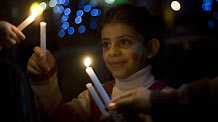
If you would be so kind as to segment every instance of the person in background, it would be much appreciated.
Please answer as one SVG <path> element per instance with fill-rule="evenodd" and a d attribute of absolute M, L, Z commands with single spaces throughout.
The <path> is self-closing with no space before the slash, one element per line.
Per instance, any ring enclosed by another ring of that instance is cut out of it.
<path fill-rule="evenodd" d="M 2 99 L 2 107 L 1 112 L 2 110 L 2 116 L 1 120 L 3 121 L 7 121 L 28 122 L 32 122 L 32 119 L 30 115 L 30 107 L 28 103 L 30 103 L 29 95 L 28 86 L 27 87 L 28 80 L 25 74 L 18 64 L 16 63 L 15 58 L 13 54 L 13 52 L 15 48 L 19 44 L 26 38 L 25 36 L 17 27 L 10 23 L 6 21 L 0 21 L 0 68 L 1 88 L 3 95 L 1 101 Z"/>
<path fill-rule="evenodd" d="M 106 82 L 103 86 L 112 100 L 120 94 L 133 89 L 141 87 L 148 90 L 164 92 L 168 92 L 172 90 L 172 88 L 168 87 L 166 83 L 160 79 L 156 78 L 152 73 L 152 67 L 150 60 L 156 56 L 160 47 L 160 43 L 158 39 L 160 37 L 161 29 L 159 18 L 154 17 L 148 13 L 145 7 L 135 5 L 129 3 L 121 4 L 114 7 L 107 11 L 100 19 L 99 34 L 103 50 L 102 56 L 103 55 L 104 62 L 114 78 L 114 80 Z M 86 121 L 91 121 L 96 122 L 100 121 L 101 114 L 94 101 L 87 90 L 83 92 L 76 98 L 66 103 L 63 102 L 63 98 L 58 84 L 57 73 L 57 63 L 51 53 L 47 50 L 46 57 L 47 55 L 47 62 L 43 63 L 44 56 L 39 47 L 35 47 L 33 55 L 30 58 L 27 65 L 27 69 L 31 82 L 31 86 L 36 98 L 36 103 L 41 114 L 49 119 L 61 122 Z M 130 121 L 137 121 L 136 118 L 132 118 L 130 117 L 136 113 L 132 113 L 126 116 L 129 116 Z"/>
<path fill-rule="evenodd" d="M 25 39 L 25 35 L 15 26 L 5 21 L 0 21 L 0 44 L 1 48 L 5 47 L 6 48 L 10 48 L 20 43 L 20 41 Z"/>
<path fill-rule="evenodd" d="M 138 113 L 139 117 L 143 120 L 147 120 L 145 114 L 148 114 L 157 119 L 153 119 L 158 122 L 173 121 L 216 121 L 217 119 L 216 115 L 218 106 L 218 77 L 216 77 L 211 79 L 207 78 L 185 84 L 178 88 L 167 93 L 163 93 L 155 91 L 152 92 L 142 88 L 129 91 L 119 96 L 112 101 L 113 103 L 106 107 L 109 110 L 117 110 L 122 113 L 123 112 L 133 111 Z M 106 117 L 101 119 L 103 121 L 109 119 Z"/>

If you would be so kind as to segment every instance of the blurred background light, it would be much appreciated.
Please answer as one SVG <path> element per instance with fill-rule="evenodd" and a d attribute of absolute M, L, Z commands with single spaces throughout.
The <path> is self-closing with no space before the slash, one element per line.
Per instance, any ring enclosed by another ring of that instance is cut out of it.
<path fill-rule="evenodd" d="M 56 0 L 52 0 L 50 1 L 49 2 L 49 7 L 55 7 L 57 3 L 57 1 Z"/>
<path fill-rule="evenodd" d="M 204 11 L 211 11 L 212 8 L 210 3 L 204 3 L 203 2 L 202 7 Z"/>
<path fill-rule="evenodd" d="M 35 15 L 36 16 L 41 15 L 43 13 L 43 9 L 42 8 L 38 2 L 34 2 L 31 6 L 30 9 L 31 13 Z"/>
<path fill-rule="evenodd" d="M 82 17 L 84 13 L 83 10 L 78 10 L 76 13 L 76 15 L 81 17 L 81 15 Z"/>
<path fill-rule="evenodd" d="M 91 5 L 85 5 L 84 7 L 84 11 L 87 12 L 89 12 L 91 9 Z"/>
<path fill-rule="evenodd" d="M 55 6 L 53 9 L 54 14 L 55 13 L 58 13 L 59 11 L 59 6 Z"/>
<path fill-rule="evenodd" d="M 104 1 L 108 4 L 112 4 L 116 1 L 114 0 L 106 0 Z"/>
<path fill-rule="evenodd" d="M 58 36 L 62 38 L 66 35 L 65 34 L 64 30 L 60 30 L 58 33 Z"/>
<path fill-rule="evenodd" d="M 65 30 L 69 27 L 69 23 L 68 22 L 64 22 L 61 27 L 64 31 Z"/>
<path fill-rule="evenodd" d="M 84 33 L 86 29 L 84 25 L 80 25 L 78 29 L 79 33 Z"/>
<path fill-rule="evenodd" d="M 73 27 L 69 27 L 68 30 L 68 34 L 71 35 L 73 34 L 75 30 L 74 29 Z"/>
<path fill-rule="evenodd" d="M 80 24 L 82 22 L 82 18 L 79 16 L 78 15 L 75 19 L 75 23 L 78 24 Z"/>
<path fill-rule="evenodd" d="M 181 6 L 179 2 L 177 1 L 173 1 L 171 4 L 171 8 L 175 11 L 179 11 L 181 8 Z"/>
<path fill-rule="evenodd" d="M 66 8 L 64 11 L 65 16 L 66 15 L 69 15 L 71 12 L 70 8 Z"/>
<path fill-rule="evenodd" d="M 93 8 L 97 6 L 97 2 L 93 0 L 91 0 L 89 3 L 91 6 Z"/>
<path fill-rule="evenodd" d="M 69 0 L 64 0 L 66 1 L 62 4 L 65 6 L 69 5 Z"/>
<path fill-rule="evenodd" d="M 98 15 L 96 16 L 100 16 L 101 14 L 101 9 L 97 9 L 98 11 Z"/>
<path fill-rule="evenodd" d="M 204 3 L 213 4 L 213 0 L 203 0 Z"/>
<path fill-rule="evenodd" d="M 57 0 L 57 4 L 64 4 L 65 2 L 65 0 Z"/>
<path fill-rule="evenodd" d="M 218 20 L 218 12 L 214 12 L 213 15 L 214 19 Z"/>
<path fill-rule="evenodd" d="M 211 29 L 213 29 L 215 25 L 215 24 L 213 20 L 209 20 L 208 23 L 208 27 Z"/>
<path fill-rule="evenodd" d="M 61 21 L 62 23 L 67 21 L 69 18 L 69 16 L 65 15 L 64 14 L 61 18 Z"/>
<path fill-rule="evenodd" d="M 47 5 L 46 4 L 45 2 L 41 2 L 40 5 L 40 7 L 43 9 L 41 10 L 45 10 Z"/>
<path fill-rule="evenodd" d="M 61 4 L 59 7 L 59 9 L 58 13 L 60 13 L 60 14 L 64 12 L 64 8 Z"/>
<path fill-rule="evenodd" d="M 98 9 L 92 9 L 90 14 L 92 15 L 90 16 L 98 16 Z"/>

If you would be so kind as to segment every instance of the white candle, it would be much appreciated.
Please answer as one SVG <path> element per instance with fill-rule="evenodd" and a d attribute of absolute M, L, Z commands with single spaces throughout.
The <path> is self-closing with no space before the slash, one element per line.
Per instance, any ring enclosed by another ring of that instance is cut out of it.
<path fill-rule="evenodd" d="M 108 95 L 104 89 L 102 85 L 99 80 L 95 74 L 95 73 L 91 67 L 86 67 L 86 71 L 89 76 L 97 89 L 105 104 L 107 105 L 111 103 L 111 101 Z"/>
<path fill-rule="evenodd" d="M 43 13 L 43 10 L 41 6 L 36 2 L 34 2 L 31 6 L 30 11 L 31 9 L 31 15 L 24 20 L 21 24 L 16 27 L 21 30 L 21 31 L 33 22 L 37 16 Z"/>
<path fill-rule="evenodd" d="M 46 22 L 40 22 L 40 47 L 44 55 L 44 59 L 43 59 L 45 62 L 46 58 Z"/>
<path fill-rule="evenodd" d="M 25 19 L 21 24 L 16 27 L 21 30 L 21 31 L 34 21 L 36 16 L 32 15 L 31 15 Z"/>
<path fill-rule="evenodd" d="M 108 105 L 112 102 L 111 101 L 108 95 L 105 90 L 101 84 L 99 80 L 95 74 L 95 73 L 91 67 L 89 67 L 90 63 L 91 63 L 91 59 L 90 58 L 86 58 L 84 64 L 85 62 L 86 67 L 86 71 L 89 76 L 97 89 L 97 90 L 102 98 L 105 104 Z M 121 122 L 120 116 L 119 118 L 117 111 L 115 110 L 111 110 L 113 111 L 109 111 L 113 118 L 115 122 Z"/>
<path fill-rule="evenodd" d="M 103 115 L 105 115 L 109 113 L 105 111 L 104 106 L 104 105 L 97 94 L 94 88 L 91 83 L 87 83 L 86 86 L 88 89 L 93 98 L 97 105 Z"/>

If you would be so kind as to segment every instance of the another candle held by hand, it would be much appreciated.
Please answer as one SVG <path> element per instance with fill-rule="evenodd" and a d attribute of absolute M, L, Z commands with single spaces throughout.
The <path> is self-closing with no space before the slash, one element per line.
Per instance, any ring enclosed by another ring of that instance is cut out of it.
<path fill-rule="evenodd" d="M 21 31 L 33 22 L 38 15 L 42 14 L 43 10 L 41 6 L 36 2 L 34 3 L 33 3 L 30 9 L 31 9 L 31 15 L 26 18 L 21 24 L 16 27 L 21 30 Z"/>
<path fill-rule="evenodd" d="M 46 60 L 46 27 L 47 23 L 45 22 L 40 22 L 40 47 L 43 53 L 44 57 L 43 58 L 43 62 L 47 61 Z"/>

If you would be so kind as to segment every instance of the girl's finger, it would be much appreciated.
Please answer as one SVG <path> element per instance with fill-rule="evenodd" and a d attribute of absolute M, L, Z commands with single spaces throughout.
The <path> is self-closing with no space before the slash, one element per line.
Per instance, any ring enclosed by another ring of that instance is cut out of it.
<path fill-rule="evenodd" d="M 31 67 L 33 66 L 27 65 L 27 72 L 34 75 L 43 75 L 41 73 L 33 68 Z"/>

